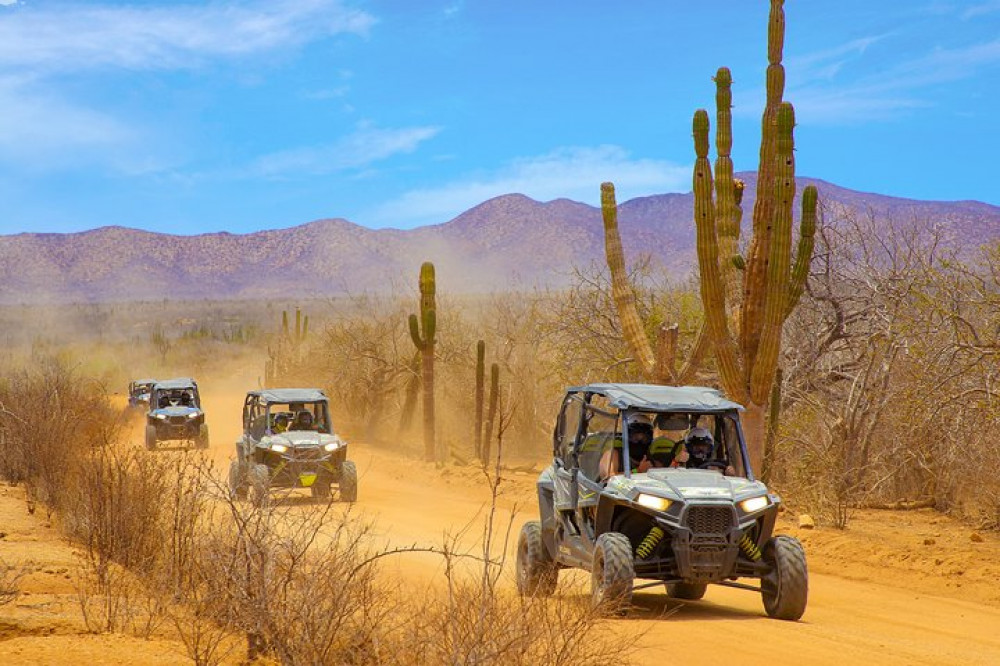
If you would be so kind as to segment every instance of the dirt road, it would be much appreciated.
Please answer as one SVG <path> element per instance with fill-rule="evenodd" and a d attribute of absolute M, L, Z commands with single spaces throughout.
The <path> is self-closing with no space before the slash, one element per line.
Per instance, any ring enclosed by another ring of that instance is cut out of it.
<path fill-rule="evenodd" d="M 934 569 L 948 565 L 939 558 L 907 570 L 881 569 L 877 566 L 854 566 L 850 553 L 856 548 L 858 561 L 870 562 L 877 548 L 906 550 L 890 543 L 897 536 L 888 532 L 865 539 L 844 538 L 843 533 L 831 534 L 832 546 L 821 542 L 807 552 L 811 559 L 810 602 L 801 622 L 791 623 L 766 618 L 757 593 L 711 586 L 703 601 L 694 602 L 671 601 L 657 587 L 635 594 L 636 611 L 626 619 L 609 621 L 611 631 L 630 637 L 638 627 L 644 634 L 636 661 L 641 664 L 770 664 L 825 664 L 938 665 L 1000 664 L 1000 578 L 998 569 L 986 569 L 978 579 L 972 579 L 977 558 L 998 559 L 1000 539 L 990 536 L 981 553 L 970 551 L 961 568 L 951 571 L 953 580 L 964 580 L 968 594 L 934 576 Z M 483 475 L 475 469 L 452 467 L 441 469 L 370 446 L 353 444 L 350 452 L 360 471 L 360 498 L 354 510 L 375 520 L 380 537 L 393 546 L 436 545 L 459 534 L 458 542 L 471 551 L 477 550 L 490 495 Z M 520 525 L 536 515 L 533 475 L 513 473 L 502 485 L 498 504 L 501 526 L 511 523 L 510 563 Z M 216 418 L 213 455 L 221 464 L 230 454 L 238 428 L 222 426 L 220 415 L 237 424 L 243 398 L 228 391 L 207 394 L 207 405 Z M 396 574 L 433 584 L 444 568 L 437 556 L 412 554 L 395 557 L 388 566 Z M 584 572 L 563 572 L 569 584 L 562 594 L 588 594 L 589 580 Z M 897 533 L 905 535 L 929 527 L 896 520 Z M 956 528 L 938 538 L 957 540 L 962 528 Z M 939 518 L 928 516 L 923 519 L 940 532 Z M 994 600 L 989 604 L 965 600 L 961 597 Z M 878 517 L 870 529 L 881 529 Z M 513 590 L 511 573 L 506 584 Z M 838 576 L 817 571 L 837 571 Z M 884 585 L 864 578 L 884 580 Z"/>
<path fill-rule="evenodd" d="M 1000 538 L 989 533 L 970 540 L 967 528 L 929 511 L 858 516 L 849 531 L 823 529 L 800 533 L 790 519 L 782 519 L 782 527 L 805 542 L 811 570 L 809 606 L 801 622 L 789 623 L 766 618 L 757 593 L 711 587 L 702 602 L 670 601 L 657 587 L 636 593 L 636 610 L 627 618 L 607 621 L 607 632 L 622 639 L 624 650 L 637 632 L 642 634 L 634 660 L 640 664 L 767 664 L 771 666 L 810 664 L 950 665 L 1000 664 Z M 22 502 L 0 497 L 0 517 L 7 526 L 0 540 L 0 554 L 10 562 L 32 562 L 31 595 L 21 599 L 0 624 L 0 663 L 48 663 L 57 653 L 59 663 L 187 663 L 179 647 L 120 636 L 88 636 L 79 633 L 69 569 L 75 560 L 70 548 L 40 516 L 26 516 Z M 447 538 L 475 553 L 491 494 L 480 471 L 451 466 L 443 469 L 372 446 L 352 442 L 350 452 L 360 471 L 360 499 L 353 507 L 339 506 L 375 523 L 378 542 L 398 547 L 439 545 Z M 211 457 L 224 472 L 239 431 L 243 378 L 233 377 L 231 386 L 216 384 L 204 392 L 212 433 Z M 497 513 L 501 539 L 506 526 L 510 526 L 510 564 L 520 524 L 535 517 L 534 475 L 508 472 L 501 487 Z M 443 564 L 438 555 L 404 554 L 385 560 L 385 573 L 400 577 L 414 593 L 442 582 Z M 589 580 L 584 572 L 562 572 L 562 595 L 587 595 Z M 510 566 L 503 585 L 513 591 Z"/>

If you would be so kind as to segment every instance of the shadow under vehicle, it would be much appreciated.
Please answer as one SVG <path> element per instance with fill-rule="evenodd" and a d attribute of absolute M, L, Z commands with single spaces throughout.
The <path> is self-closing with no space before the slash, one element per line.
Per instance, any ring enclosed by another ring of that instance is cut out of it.
<path fill-rule="evenodd" d="M 697 600 L 713 584 L 760 592 L 767 616 L 797 621 L 807 608 L 808 576 L 804 549 L 794 537 L 773 535 L 780 499 L 752 475 L 739 416 L 742 406 L 727 400 L 715 389 L 634 384 L 594 384 L 567 389 L 554 431 L 554 461 L 538 478 L 537 487 L 541 520 L 526 523 L 520 534 L 517 553 L 517 585 L 521 595 L 549 595 L 555 591 L 559 568 L 581 568 L 591 571 L 592 604 L 613 612 L 626 613 L 634 590 L 663 585 L 670 597 Z M 639 420 L 660 431 L 647 450 L 654 465 L 681 458 L 676 442 L 690 443 L 695 429 L 711 450 L 678 466 L 652 467 L 640 474 L 630 448 L 628 424 Z M 621 472 L 609 474 L 607 462 L 613 455 L 626 462 Z M 657 450 L 671 452 L 657 461 Z"/>
<path fill-rule="evenodd" d="M 199 390 L 195 381 L 189 377 L 158 381 L 152 386 L 149 411 L 146 416 L 145 443 L 147 449 L 155 450 L 161 441 L 179 441 L 206 450 L 209 446 L 209 435 L 204 412 L 201 407 Z"/>
<path fill-rule="evenodd" d="M 155 379 L 144 378 L 131 381 L 128 388 L 128 408 L 135 411 L 147 412 L 149 410 L 152 388 L 156 381 Z"/>
<path fill-rule="evenodd" d="M 337 484 L 340 498 L 351 503 L 357 499 L 358 485 L 356 466 L 347 457 L 347 443 L 334 433 L 329 413 L 328 398 L 321 389 L 291 388 L 277 388 L 248 392 L 243 409 L 243 434 L 236 442 L 237 459 L 230 464 L 229 486 L 232 497 L 244 500 L 248 495 L 255 504 L 265 504 L 272 489 L 309 488 L 314 499 L 325 500 L 330 497 L 333 484 Z"/>

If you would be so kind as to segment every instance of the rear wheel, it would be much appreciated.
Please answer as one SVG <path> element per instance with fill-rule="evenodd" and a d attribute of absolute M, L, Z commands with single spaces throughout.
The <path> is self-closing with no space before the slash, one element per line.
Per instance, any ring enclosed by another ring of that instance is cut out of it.
<path fill-rule="evenodd" d="M 247 484 L 243 469 L 238 461 L 232 461 L 229 468 L 228 481 L 229 492 L 232 499 L 242 501 L 246 500 L 247 496 Z"/>
<path fill-rule="evenodd" d="M 793 537 L 783 536 L 776 536 L 767 541 L 763 550 L 763 560 L 771 566 L 771 571 L 761 579 L 762 598 L 765 610 L 769 617 L 786 620 L 798 620 L 803 614 L 807 605 L 808 589 L 808 574 L 805 553 L 799 541 Z"/>
<path fill-rule="evenodd" d="M 145 447 L 151 451 L 156 449 L 157 439 L 156 427 L 152 425 L 147 425 L 145 429 Z"/>
<path fill-rule="evenodd" d="M 518 592 L 523 596 L 550 596 L 555 590 L 558 579 L 558 568 L 546 548 L 542 538 L 541 525 L 539 521 L 532 521 L 527 523 L 522 527 L 518 543 L 516 567 L 516 579 Z"/>
<path fill-rule="evenodd" d="M 593 606 L 609 614 L 625 614 L 631 601 L 634 577 L 634 563 L 631 543 L 624 534 L 609 532 L 599 536 L 596 542 L 593 557 L 591 582 Z"/>
<path fill-rule="evenodd" d="M 701 600 L 707 591 L 707 584 L 701 583 L 687 583 L 682 582 L 678 583 L 666 583 L 667 594 L 672 598 L 688 600 Z"/>
<path fill-rule="evenodd" d="M 251 500 L 255 506 L 260 507 L 266 505 L 269 497 L 270 473 L 268 467 L 262 464 L 255 464 L 250 468 L 249 475 L 249 486 Z"/>
<path fill-rule="evenodd" d="M 348 502 L 353 502 L 357 500 L 358 490 L 358 483 L 356 466 L 352 461 L 346 460 L 341 463 L 340 470 L 339 491 L 341 500 Z"/>

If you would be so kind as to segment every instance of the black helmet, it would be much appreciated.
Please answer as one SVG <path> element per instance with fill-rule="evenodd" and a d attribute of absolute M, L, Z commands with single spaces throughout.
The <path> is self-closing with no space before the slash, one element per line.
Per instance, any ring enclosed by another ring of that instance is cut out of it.
<path fill-rule="evenodd" d="M 313 415 L 310 411 L 306 410 L 302 410 L 297 413 L 296 418 L 296 424 L 301 426 L 310 427 L 313 425 Z"/>
<path fill-rule="evenodd" d="M 640 413 L 632 413 L 626 419 L 630 448 L 637 449 L 644 449 L 648 447 L 652 441 L 653 429 L 651 421 L 648 415 Z"/>
<path fill-rule="evenodd" d="M 696 427 L 689 431 L 685 438 L 685 446 L 690 457 L 691 462 L 695 465 L 700 465 L 711 459 L 714 448 L 714 438 L 708 429 L 701 427 Z"/>

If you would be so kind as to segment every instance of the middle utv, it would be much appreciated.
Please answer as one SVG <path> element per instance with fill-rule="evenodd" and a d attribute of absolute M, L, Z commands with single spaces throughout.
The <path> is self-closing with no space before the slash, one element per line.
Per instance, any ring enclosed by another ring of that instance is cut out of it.
<path fill-rule="evenodd" d="M 347 457 L 347 443 L 333 432 L 327 397 L 321 389 L 282 388 L 253 391 L 247 394 L 243 410 L 243 434 L 236 443 L 237 459 L 230 464 L 229 487 L 233 498 L 242 499 L 249 497 L 257 505 L 266 503 L 272 489 L 308 488 L 316 500 L 327 500 L 335 483 L 338 487 L 340 499 L 351 502 L 357 499 L 358 483 L 356 467 Z"/>
<path fill-rule="evenodd" d="M 634 590 L 663 585 L 670 597 L 699 600 L 710 583 L 760 592 L 768 616 L 797 621 L 807 608 L 808 575 L 804 549 L 795 538 L 773 534 L 781 499 L 753 476 L 738 415 L 743 408 L 710 388 L 623 384 L 593 384 L 567 389 L 554 431 L 554 460 L 537 481 L 540 519 L 523 525 L 517 552 L 517 585 L 522 595 L 549 595 L 555 591 L 559 569 L 572 567 L 591 571 L 592 604 L 611 612 L 626 612 Z M 739 581 L 754 578 L 758 585 Z"/>

